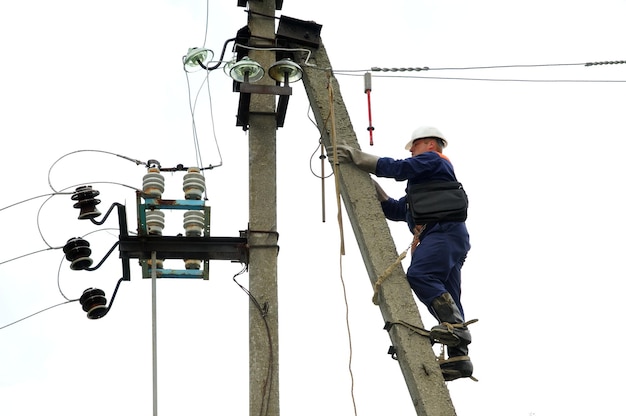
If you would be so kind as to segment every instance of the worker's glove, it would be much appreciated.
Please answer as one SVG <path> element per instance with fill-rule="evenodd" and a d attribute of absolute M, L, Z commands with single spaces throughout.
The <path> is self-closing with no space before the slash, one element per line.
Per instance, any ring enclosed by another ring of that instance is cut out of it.
<path fill-rule="evenodd" d="M 335 159 L 332 148 L 326 149 L 333 164 L 335 160 L 340 163 L 352 162 L 359 168 L 370 173 L 375 173 L 377 164 L 380 157 L 363 152 L 361 150 L 345 145 L 336 145 L 337 153 Z"/>
<path fill-rule="evenodd" d="M 377 197 L 380 202 L 384 202 L 388 200 L 390 198 L 389 197 L 380 185 L 374 180 L 372 180 L 373 183 L 375 187 L 377 193 Z"/>

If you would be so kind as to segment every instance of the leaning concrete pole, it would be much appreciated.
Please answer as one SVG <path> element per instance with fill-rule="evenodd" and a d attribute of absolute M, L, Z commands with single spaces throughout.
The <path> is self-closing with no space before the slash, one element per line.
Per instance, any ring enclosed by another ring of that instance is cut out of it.
<path fill-rule="evenodd" d="M 279 416 L 278 339 L 277 253 L 276 162 L 276 135 L 275 94 L 252 94 L 249 110 L 249 288 L 251 294 L 259 304 L 250 301 L 249 318 L 249 358 L 250 362 L 249 379 L 250 415 L 271 416 Z M 275 34 L 275 20 L 267 16 L 275 16 L 275 1 L 249 1 L 248 26 L 251 32 L 249 46 L 261 48 L 272 47 Z M 249 57 L 258 62 L 266 69 L 275 62 L 275 52 L 266 50 L 250 50 Z M 274 81 L 267 75 L 256 84 L 275 85 Z"/>
<path fill-rule="evenodd" d="M 339 178 L 340 192 L 354 232 L 372 285 L 398 257 L 396 248 L 378 201 L 370 175 L 350 164 L 343 164 L 334 169 Z M 418 334 L 401 325 L 392 325 L 388 333 L 396 350 L 398 360 L 417 414 L 421 416 L 449 416 L 456 415 L 449 393 L 444 381 L 428 338 Z M 331 64 L 322 43 L 319 48 L 313 51 L 307 65 L 305 54 L 299 55 L 297 60 L 302 66 L 304 73 L 303 81 L 325 146 L 331 148 L 329 85 L 332 86 L 334 114 L 337 141 L 359 148 L 355 133 L 341 95 L 338 83 L 332 73 Z M 379 293 L 379 305 L 384 321 L 393 323 L 405 322 L 422 327 L 422 321 L 404 272 L 401 267 L 396 267 L 390 276 L 383 283 Z"/>

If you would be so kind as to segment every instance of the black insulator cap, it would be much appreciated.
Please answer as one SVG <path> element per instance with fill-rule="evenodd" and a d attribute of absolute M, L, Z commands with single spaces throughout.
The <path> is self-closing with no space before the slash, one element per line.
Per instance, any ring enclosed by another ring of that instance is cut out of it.
<path fill-rule="evenodd" d="M 87 317 L 90 319 L 98 319 L 104 316 L 108 312 L 108 308 L 106 306 L 107 301 L 105 297 L 105 292 L 100 289 L 94 288 L 87 288 L 83 293 L 79 300 L 79 301 L 82 306 L 83 311 L 87 312 Z"/>
<path fill-rule="evenodd" d="M 71 262 L 70 267 L 73 270 L 83 270 L 89 268 L 93 264 L 93 260 L 90 257 L 91 251 L 89 242 L 79 237 L 69 239 L 63 249 L 66 259 Z"/>
<path fill-rule="evenodd" d="M 78 201 L 72 206 L 75 208 L 80 209 L 80 211 L 78 219 L 92 219 L 101 215 L 101 214 L 96 207 L 101 201 L 95 198 L 100 194 L 98 190 L 93 190 L 91 186 L 82 186 L 77 188 L 71 198 L 73 200 Z"/>

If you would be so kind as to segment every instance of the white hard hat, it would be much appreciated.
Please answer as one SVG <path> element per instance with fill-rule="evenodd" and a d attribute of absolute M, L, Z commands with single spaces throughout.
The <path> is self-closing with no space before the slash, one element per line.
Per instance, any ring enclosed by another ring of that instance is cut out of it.
<path fill-rule="evenodd" d="M 406 144 L 405 149 L 410 150 L 414 141 L 421 138 L 440 138 L 443 144 L 443 148 L 447 146 L 447 141 L 441 132 L 437 128 L 429 126 L 421 126 L 414 130 L 411 136 L 410 141 Z"/>

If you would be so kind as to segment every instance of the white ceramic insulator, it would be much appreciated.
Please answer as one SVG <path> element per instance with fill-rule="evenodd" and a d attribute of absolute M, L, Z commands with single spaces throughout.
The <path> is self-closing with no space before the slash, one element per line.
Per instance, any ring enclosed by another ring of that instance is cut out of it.
<path fill-rule="evenodd" d="M 153 235 L 162 235 L 163 229 L 165 225 L 164 217 L 165 217 L 164 213 L 159 210 L 152 210 L 150 211 L 146 211 L 146 225 L 148 229 L 148 234 Z"/>
<path fill-rule="evenodd" d="M 185 267 L 188 271 L 190 269 L 194 270 L 198 270 L 200 269 L 202 264 L 202 260 L 190 259 L 184 259 Z"/>
<path fill-rule="evenodd" d="M 147 174 L 143 178 L 143 192 L 151 197 L 160 198 L 164 192 L 165 182 L 163 175 L 161 175 L 158 167 L 150 167 Z"/>
<path fill-rule="evenodd" d="M 200 200 L 205 190 L 205 180 L 204 176 L 200 173 L 200 169 L 195 167 L 190 167 L 187 174 L 183 177 L 183 190 L 185 193 L 185 199 L 194 200 Z"/>
<path fill-rule="evenodd" d="M 188 211 L 184 213 L 183 226 L 188 237 L 195 236 L 202 236 L 204 229 L 204 224 L 205 220 L 203 211 Z"/>
<path fill-rule="evenodd" d="M 164 265 L 164 261 L 161 259 L 157 259 L 155 263 L 157 269 L 163 269 Z M 146 263 L 150 269 L 152 266 L 152 260 L 147 258 Z"/>

